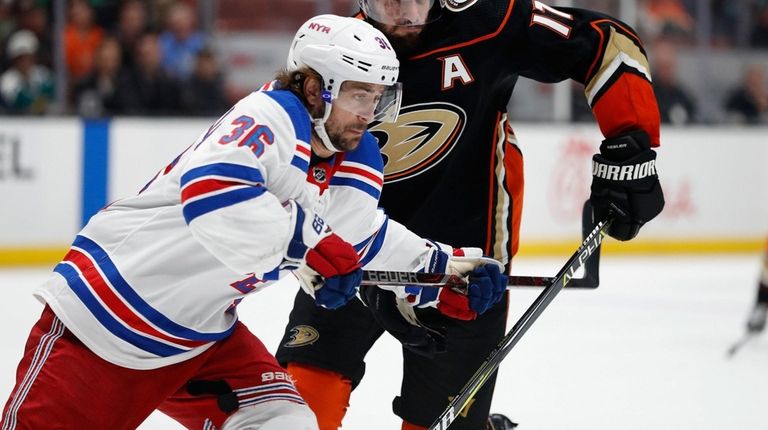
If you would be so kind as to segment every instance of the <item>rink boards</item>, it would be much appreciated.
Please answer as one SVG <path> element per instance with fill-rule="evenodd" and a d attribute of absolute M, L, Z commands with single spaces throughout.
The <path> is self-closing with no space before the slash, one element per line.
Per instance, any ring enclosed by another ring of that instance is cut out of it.
<path fill-rule="evenodd" d="M 94 212 L 114 199 L 134 194 L 161 169 L 205 131 L 213 119 L 164 118 L 160 119 L 122 119 L 89 121 L 72 118 L 6 118 L 0 119 L 0 195 L 4 201 L 0 213 L 0 265 L 55 262 L 63 253 L 74 235 Z M 762 248 L 768 229 L 768 129 L 736 127 L 664 128 L 657 166 L 667 201 L 665 211 L 643 230 L 640 238 L 628 243 L 606 242 L 606 251 L 619 253 L 712 252 L 757 252 Z M 591 178 L 590 160 L 602 137 L 596 126 L 517 124 L 515 130 L 526 164 L 525 201 L 521 237 L 521 255 L 545 255 L 569 253 L 578 241 L 580 207 L 588 195 Z"/>

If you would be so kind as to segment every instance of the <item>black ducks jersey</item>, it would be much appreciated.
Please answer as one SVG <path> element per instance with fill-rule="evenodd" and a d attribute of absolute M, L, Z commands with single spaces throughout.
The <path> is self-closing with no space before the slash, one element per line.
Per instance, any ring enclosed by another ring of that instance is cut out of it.
<path fill-rule="evenodd" d="M 397 123 L 375 124 L 370 131 L 378 138 L 385 164 L 385 183 L 381 204 L 392 218 L 402 222 L 417 234 L 456 246 L 481 247 L 487 254 L 505 263 L 517 252 L 523 192 L 523 160 L 507 118 L 506 107 L 519 75 L 543 82 L 556 82 L 571 78 L 585 85 L 585 95 L 603 134 L 608 137 L 630 130 L 645 130 L 655 147 L 659 142 L 659 116 L 644 48 L 633 30 L 620 21 L 593 11 L 548 6 L 538 1 L 524 0 L 454 1 L 447 5 L 442 17 L 424 28 L 418 48 L 407 57 L 400 55 L 403 102 Z"/>

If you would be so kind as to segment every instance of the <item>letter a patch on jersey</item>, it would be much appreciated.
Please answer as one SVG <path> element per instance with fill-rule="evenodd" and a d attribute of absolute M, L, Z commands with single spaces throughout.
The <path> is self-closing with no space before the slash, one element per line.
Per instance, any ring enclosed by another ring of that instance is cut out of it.
<path fill-rule="evenodd" d="M 453 88 L 457 79 L 461 80 L 462 84 L 466 85 L 474 81 L 473 77 L 459 53 L 447 56 L 439 58 L 443 63 L 442 82 L 442 90 L 447 90 Z"/>

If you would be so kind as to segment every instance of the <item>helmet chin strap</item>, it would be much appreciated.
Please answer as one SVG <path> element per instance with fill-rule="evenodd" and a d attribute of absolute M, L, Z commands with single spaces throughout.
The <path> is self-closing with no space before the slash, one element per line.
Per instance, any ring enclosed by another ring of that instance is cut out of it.
<path fill-rule="evenodd" d="M 332 144 L 326 129 L 325 124 L 330 115 L 332 107 L 332 103 L 325 102 L 326 108 L 324 114 L 322 118 L 315 118 L 312 120 L 314 125 L 314 130 L 317 135 L 320 139 L 324 147 L 328 150 L 332 152 L 342 152 L 338 149 Z"/>

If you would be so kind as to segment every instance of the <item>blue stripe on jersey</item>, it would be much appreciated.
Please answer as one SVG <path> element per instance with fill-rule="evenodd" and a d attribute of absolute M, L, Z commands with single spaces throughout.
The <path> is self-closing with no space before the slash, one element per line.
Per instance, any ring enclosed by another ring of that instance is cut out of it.
<path fill-rule="evenodd" d="M 182 211 L 187 224 L 189 224 L 195 219 L 210 212 L 261 196 L 265 192 L 265 188 L 261 186 L 245 186 L 247 187 L 236 189 L 231 191 L 213 195 L 191 202 L 184 204 Z"/>
<path fill-rule="evenodd" d="M 228 337 L 234 329 L 235 325 L 222 332 L 214 333 L 202 333 L 176 323 L 152 307 L 141 297 L 135 291 L 122 276 L 106 252 L 97 244 L 87 237 L 78 235 L 73 243 L 74 247 L 80 248 L 87 252 L 93 259 L 117 292 L 127 303 L 147 320 L 161 330 L 175 337 L 196 341 L 216 341 Z"/>
<path fill-rule="evenodd" d="M 301 171 L 306 173 L 308 171 L 309 163 L 308 161 L 302 158 L 295 155 L 292 159 L 290 164 L 300 169 Z"/>
<path fill-rule="evenodd" d="M 58 273 L 64 277 L 72 290 L 85 305 L 99 322 L 114 335 L 136 347 L 143 350 L 162 357 L 170 356 L 182 353 L 186 351 L 138 334 L 128 329 L 111 315 L 92 294 L 73 267 L 65 263 L 60 263 L 54 268 L 54 272 Z"/>
<path fill-rule="evenodd" d="M 369 132 L 365 132 L 358 147 L 353 151 L 345 152 L 345 156 L 344 161 L 355 162 L 365 165 L 379 172 L 383 172 L 383 162 L 376 138 Z M 330 186 L 351 186 L 365 192 L 378 201 L 382 192 L 375 187 L 363 181 L 355 179 L 338 177 L 335 176 L 330 179 Z"/>
<path fill-rule="evenodd" d="M 330 186 L 348 186 L 356 188 L 368 194 L 378 201 L 381 193 L 380 190 L 374 187 L 363 181 L 351 178 L 341 177 L 333 176 L 330 182 Z"/>
<path fill-rule="evenodd" d="M 283 90 L 273 90 L 262 92 L 279 104 L 284 109 L 291 119 L 295 133 L 297 139 L 309 143 L 310 141 L 312 128 L 309 114 L 306 108 L 296 95 L 289 91 Z"/>
<path fill-rule="evenodd" d="M 303 239 L 303 228 L 305 219 L 305 215 L 304 211 L 298 203 L 296 203 L 296 220 L 292 237 L 288 245 L 286 252 L 286 256 L 294 260 L 303 260 L 307 252 L 308 248 Z"/>
<path fill-rule="evenodd" d="M 183 174 L 180 180 L 180 186 L 183 187 L 189 182 L 201 177 L 208 176 L 221 176 L 233 179 L 238 179 L 255 183 L 265 183 L 261 172 L 257 168 L 230 163 L 215 163 L 193 168 Z"/>
<path fill-rule="evenodd" d="M 387 217 L 375 236 L 369 239 L 372 242 L 368 250 L 361 260 L 360 262 L 361 266 L 364 266 L 372 260 L 378 253 L 381 249 L 385 238 L 388 225 L 388 217 Z M 360 244 L 356 245 L 355 248 L 358 252 L 365 246 L 368 241 L 365 241 Z"/>

